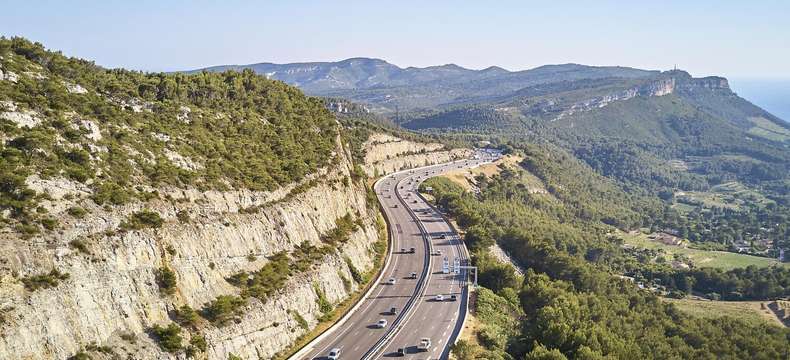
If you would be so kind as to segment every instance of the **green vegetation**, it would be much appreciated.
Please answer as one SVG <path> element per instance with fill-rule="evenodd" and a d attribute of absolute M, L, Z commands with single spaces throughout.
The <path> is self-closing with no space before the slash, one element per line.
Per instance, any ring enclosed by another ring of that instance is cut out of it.
<path fill-rule="evenodd" d="M 151 333 L 154 337 L 162 350 L 172 353 L 179 352 L 182 348 L 182 342 L 181 329 L 176 323 L 172 323 L 165 327 L 158 325 L 154 325 L 151 329 Z"/>
<path fill-rule="evenodd" d="M 120 228 L 127 230 L 138 230 L 148 228 L 160 228 L 164 222 L 164 221 L 157 212 L 145 209 L 134 213 L 130 216 L 128 220 L 121 223 Z"/>
<path fill-rule="evenodd" d="M 317 300 L 316 301 L 319 307 L 319 311 L 325 316 L 330 314 L 334 308 L 333 304 L 329 301 L 328 301 L 324 292 L 316 283 L 313 286 L 315 292 L 317 296 Z"/>
<path fill-rule="evenodd" d="M 214 300 L 205 304 L 202 312 L 202 316 L 216 325 L 222 325 L 231 320 L 236 316 L 239 315 L 246 302 L 243 298 L 230 295 L 220 295 Z"/>
<path fill-rule="evenodd" d="M 430 179 L 424 185 L 433 187 L 436 204 L 451 214 L 466 232 L 465 240 L 480 271 L 481 288 L 478 299 L 478 315 L 481 325 L 476 332 L 477 344 L 465 343 L 457 346 L 456 353 L 479 358 L 503 359 L 512 358 L 542 359 L 589 358 L 625 358 L 654 359 L 677 358 L 742 358 L 767 359 L 780 358 L 786 354 L 790 330 L 748 322 L 726 316 L 712 319 L 691 316 L 664 302 L 653 291 L 640 289 L 633 282 L 616 279 L 613 274 L 629 274 L 639 281 L 660 283 L 677 292 L 718 293 L 720 297 L 765 298 L 790 293 L 790 280 L 784 267 L 749 268 L 726 271 L 707 268 L 683 270 L 672 269 L 666 264 L 644 262 L 611 239 L 615 228 L 626 229 L 648 225 L 665 211 L 665 205 L 648 194 L 627 192 L 609 179 L 601 177 L 557 148 L 526 146 L 522 166 L 539 179 L 550 194 L 532 193 L 526 185 L 527 177 L 521 169 L 506 170 L 490 178 L 479 178 L 480 196 L 468 193 L 448 179 Z M 527 271 L 522 281 L 487 255 L 487 247 L 494 243 L 502 247 Z"/>
<path fill-rule="evenodd" d="M 159 284 L 160 292 L 164 295 L 172 295 L 176 292 L 177 280 L 175 272 L 166 266 L 162 266 L 157 270 L 156 275 L 156 279 L 158 286 Z"/>
<path fill-rule="evenodd" d="M 301 328 L 304 330 L 309 330 L 309 325 L 308 323 L 302 316 L 298 311 L 293 311 L 289 310 L 288 312 L 292 315 L 299 326 Z"/>
<path fill-rule="evenodd" d="M 208 344 L 204 336 L 200 335 L 193 335 L 190 339 L 190 347 L 187 352 L 195 353 L 195 349 L 201 352 L 205 352 L 207 348 Z"/>
<path fill-rule="evenodd" d="M 87 211 L 81 207 L 77 206 L 72 206 L 74 207 L 70 207 L 67 211 L 68 214 L 76 218 L 80 219 L 84 217 L 87 213 Z"/>
<path fill-rule="evenodd" d="M 781 263 L 774 259 L 725 251 L 716 251 L 696 249 L 686 246 L 677 246 L 664 244 L 658 241 L 650 240 L 646 234 L 640 232 L 633 234 L 619 234 L 625 244 L 632 245 L 641 249 L 648 249 L 658 251 L 651 256 L 661 256 L 666 263 L 678 257 L 688 261 L 692 266 L 699 267 L 709 267 L 718 268 L 726 270 L 750 266 L 765 267 L 773 265 L 780 265 Z"/>
<path fill-rule="evenodd" d="M 45 274 L 37 275 L 30 276 L 22 278 L 21 280 L 25 287 L 29 291 L 35 291 L 39 289 L 46 289 L 55 287 L 62 281 L 66 280 L 71 276 L 67 273 L 62 273 L 56 269 L 52 269 L 49 273 Z"/>
<path fill-rule="evenodd" d="M 32 128 L 20 127 L 8 120 L 0 120 L 0 127 L 9 140 L 0 145 L 0 210 L 10 210 L 12 221 L 21 225 L 20 230 L 32 234 L 38 217 L 34 211 L 40 196 L 25 186 L 25 178 L 33 173 L 45 178 L 62 177 L 78 182 L 92 181 L 92 198 L 96 203 L 116 205 L 139 199 L 144 200 L 156 195 L 143 190 L 142 185 L 168 185 L 206 189 L 244 188 L 254 190 L 270 190 L 303 179 L 305 175 L 329 163 L 338 131 L 337 124 L 320 100 L 306 97 L 297 89 L 249 71 L 240 72 L 185 74 L 145 73 L 118 69 L 108 70 L 81 59 L 69 58 L 21 38 L 1 38 L 0 43 L 2 69 L 20 74 L 18 82 L 0 81 L 0 101 L 10 101 L 18 111 L 31 111 L 41 119 L 41 124 Z M 69 91 L 74 84 L 80 85 L 86 92 Z M 30 76 L 25 73 L 40 73 L 41 77 Z"/>
<path fill-rule="evenodd" d="M 199 320 L 199 316 L 198 312 L 188 305 L 184 304 L 175 311 L 175 318 L 178 323 L 183 326 L 189 326 L 195 328 Z"/>
<path fill-rule="evenodd" d="M 73 248 L 77 250 L 82 253 L 90 255 L 91 253 L 85 241 L 81 239 L 76 239 L 69 242 L 69 245 Z"/>
<path fill-rule="evenodd" d="M 726 316 L 740 320 L 758 326 L 768 323 L 768 324 L 781 326 L 781 324 L 775 316 L 769 309 L 761 308 L 760 302 L 736 301 L 718 301 L 685 299 L 674 299 L 668 298 L 664 300 L 673 304 L 680 310 L 698 317 L 714 319 Z"/>
<path fill-rule="evenodd" d="M 790 141 L 790 129 L 781 126 L 763 117 L 750 117 L 749 120 L 755 125 L 747 131 L 751 134 L 754 135 L 778 142 L 786 142 Z"/>

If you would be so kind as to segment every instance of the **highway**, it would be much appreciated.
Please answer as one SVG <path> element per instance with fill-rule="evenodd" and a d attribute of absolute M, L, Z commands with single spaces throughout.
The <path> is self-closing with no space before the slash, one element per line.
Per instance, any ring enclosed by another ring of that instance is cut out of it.
<path fill-rule="evenodd" d="M 474 167 L 492 160 L 490 155 L 478 153 L 475 158 L 403 171 L 385 177 L 376 182 L 374 188 L 387 220 L 392 243 L 385 266 L 378 283 L 373 285 L 366 296 L 340 322 L 295 355 L 291 359 L 327 359 L 331 349 L 341 349 L 339 359 L 374 359 L 399 355 L 398 348 L 404 349 L 404 358 L 419 358 L 446 359 L 450 346 L 460 330 L 467 299 L 467 289 L 465 285 L 465 273 L 453 274 L 451 269 L 457 257 L 462 265 L 468 265 L 466 251 L 458 236 L 446 221 L 417 194 L 418 185 L 428 178 L 448 171 Z M 427 352 L 418 352 L 417 346 L 424 337 L 431 338 L 432 346 Z M 376 325 L 382 318 L 388 322 L 382 327 Z M 447 299 L 440 301 L 434 299 L 439 293 Z M 442 270 L 446 259 L 450 273 Z M 449 299 L 454 293 L 456 301 Z M 390 311 L 393 307 L 397 310 L 394 314 Z"/>

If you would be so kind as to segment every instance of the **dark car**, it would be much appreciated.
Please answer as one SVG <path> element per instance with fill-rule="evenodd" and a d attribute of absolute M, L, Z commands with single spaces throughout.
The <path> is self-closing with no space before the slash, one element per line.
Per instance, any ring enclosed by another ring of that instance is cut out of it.
<path fill-rule="evenodd" d="M 405 356 L 406 350 L 405 352 L 405 348 L 398 348 L 396 351 L 395 356 L 401 357 Z"/>
<path fill-rule="evenodd" d="M 389 312 L 390 315 L 397 315 L 397 308 L 395 307 L 391 307 L 391 308 Z"/>
<path fill-rule="evenodd" d="M 413 247 L 412 246 L 409 250 L 409 252 L 413 254 L 414 252 L 415 254 L 416 249 Z"/>

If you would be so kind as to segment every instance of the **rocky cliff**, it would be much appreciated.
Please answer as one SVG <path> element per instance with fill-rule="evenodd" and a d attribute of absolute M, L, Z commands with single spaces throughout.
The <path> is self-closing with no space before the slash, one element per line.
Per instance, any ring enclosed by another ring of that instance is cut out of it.
<path fill-rule="evenodd" d="M 31 187 L 48 193 L 50 198 L 41 205 L 57 216 L 78 202 L 88 213 L 80 220 L 63 224 L 59 232 L 33 239 L 25 239 L 12 232 L 0 233 L 0 308 L 1 320 L 0 357 L 7 359 L 63 359 L 83 349 L 92 349 L 94 344 L 123 357 L 146 358 L 166 358 L 174 356 L 163 352 L 146 332 L 153 325 L 170 323 L 174 310 L 185 304 L 197 309 L 221 295 L 237 295 L 240 291 L 225 279 L 241 271 L 256 271 L 270 261 L 266 258 L 281 251 L 290 252 L 304 242 L 320 246 L 322 236 L 335 227 L 337 219 L 351 213 L 359 225 L 336 250 L 327 254 L 307 271 L 290 278 L 285 287 L 263 302 L 252 298 L 233 322 L 222 326 L 202 324 L 199 332 L 207 339 L 207 358 L 227 359 L 229 352 L 245 358 L 268 358 L 287 347 L 297 338 L 313 326 L 322 314 L 318 304 L 319 292 L 332 304 L 342 300 L 358 287 L 351 272 L 365 272 L 373 266 L 373 245 L 378 239 L 374 204 L 367 203 L 365 185 L 350 180 L 351 157 L 338 143 L 335 165 L 322 169 L 303 181 L 271 192 L 158 189 L 165 196 L 147 202 L 107 208 L 83 200 L 85 193 L 81 186 L 65 179 L 43 180 L 33 177 L 28 180 Z M 121 222 L 144 207 L 159 214 L 164 221 L 161 228 L 121 231 Z M 21 280 L 48 273 L 53 269 L 69 276 L 54 287 L 29 290 Z M 157 282 L 157 270 L 164 266 L 173 270 L 177 283 L 173 296 L 163 295 Z"/>
<path fill-rule="evenodd" d="M 364 145 L 365 153 L 365 160 L 364 171 L 371 177 L 387 174 L 404 169 L 446 162 L 470 156 L 472 152 L 470 149 L 447 149 L 444 144 L 434 143 L 422 143 L 403 139 L 387 134 L 378 133 L 370 136 Z"/>

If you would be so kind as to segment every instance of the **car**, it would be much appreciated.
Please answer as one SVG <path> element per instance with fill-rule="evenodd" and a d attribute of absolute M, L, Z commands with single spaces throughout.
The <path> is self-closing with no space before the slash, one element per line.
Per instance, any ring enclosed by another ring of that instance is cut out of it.
<path fill-rule="evenodd" d="M 416 249 L 413 247 L 412 246 L 409 250 L 409 252 L 413 254 L 414 253 L 416 252 Z"/>
<path fill-rule="evenodd" d="M 429 350 L 431 346 L 431 339 L 429 338 L 422 338 L 419 343 L 417 347 L 417 350 L 421 352 L 425 352 Z"/>
<path fill-rule="evenodd" d="M 392 207 L 397 208 L 398 208 L 398 204 L 396 204 Z"/>
<path fill-rule="evenodd" d="M 391 277 L 387 280 L 387 284 L 392 285 L 396 284 L 396 278 L 392 277 Z"/>
<path fill-rule="evenodd" d="M 410 277 L 412 279 L 417 279 L 417 273 L 415 272 L 411 272 Z"/>
<path fill-rule="evenodd" d="M 395 307 L 391 307 L 389 311 L 389 314 L 392 315 L 397 315 L 397 308 Z"/>
<path fill-rule="evenodd" d="M 457 296 L 455 294 L 451 294 L 449 298 L 450 301 L 455 301 L 457 300 Z"/>
<path fill-rule="evenodd" d="M 335 348 L 331 349 L 327 357 L 330 360 L 338 360 L 341 352 L 341 349 L 339 348 Z"/>
<path fill-rule="evenodd" d="M 437 301 L 444 301 L 444 296 L 441 294 L 437 294 L 436 296 L 435 294 L 434 300 Z"/>
<path fill-rule="evenodd" d="M 413 203 L 418 203 L 418 200 L 414 199 L 416 200 L 413 200 Z"/>
<path fill-rule="evenodd" d="M 405 356 L 406 351 L 405 348 L 402 347 L 397 349 L 394 355 L 398 357 L 402 357 Z"/>
<path fill-rule="evenodd" d="M 441 256 L 442 254 L 442 250 L 440 249 L 438 249 L 434 251 L 432 255 L 437 256 Z"/>
<path fill-rule="evenodd" d="M 447 234 L 443 234 L 439 236 L 439 239 L 446 239 L 447 236 L 445 235 Z"/>
<path fill-rule="evenodd" d="M 382 328 L 386 327 L 388 322 L 387 321 L 386 319 L 381 319 L 379 320 L 378 320 L 375 326 L 378 328 Z"/>

